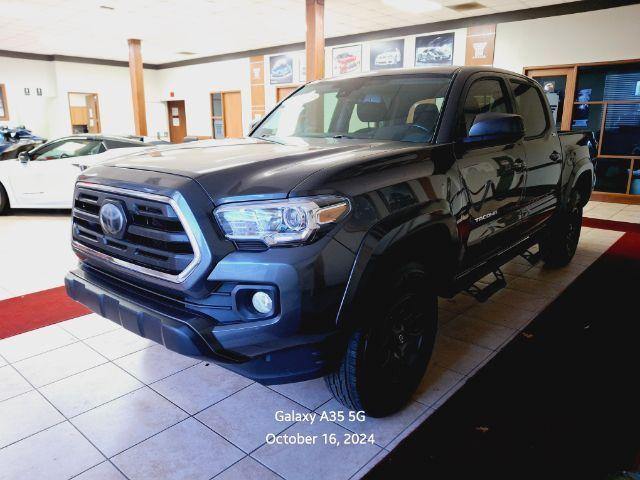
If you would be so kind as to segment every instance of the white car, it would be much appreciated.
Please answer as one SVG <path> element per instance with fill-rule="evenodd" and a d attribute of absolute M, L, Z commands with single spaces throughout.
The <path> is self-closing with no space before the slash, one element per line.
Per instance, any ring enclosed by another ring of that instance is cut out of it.
<path fill-rule="evenodd" d="M 397 48 L 391 50 L 387 50 L 379 54 L 375 58 L 374 63 L 376 66 L 397 65 L 401 63 L 402 58 L 400 50 Z"/>
<path fill-rule="evenodd" d="M 12 208 L 63 209 L 71 208 L 76 178 L 82 170 L 122 155 L 148 149 L 153 147 L 147 143 L 122 137 L 98 135 L 74 135 L 50 141 L 28 152 L 22 152 L 18 158 L 0 161 L 0 214 Z"/>

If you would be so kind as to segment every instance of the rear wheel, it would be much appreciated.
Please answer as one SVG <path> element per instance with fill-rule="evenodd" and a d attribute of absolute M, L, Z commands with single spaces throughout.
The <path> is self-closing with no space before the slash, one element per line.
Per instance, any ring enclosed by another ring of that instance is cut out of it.
<path fill-rule="evenodd" d="M 580 237 L 583 213 L 583 204 L 581 195 L 578 190 L 574 190 L 571 194 L 568 204 L 565 208 L 558 216 L 551 227 L 551 231 L 548 237 L 540 243 L 541 255 L 546 264 L 556 267 L 561 267 L 567 265 L 575 255 Z"/>
<path fill-rule="evenodd" d="M 6 191 L 1 183 L 0 184 L 0 215 L 2 215 L 8 213 L 10 208 L 8 196 Z"/>
<path fill-rule="evenodd" d="M 415 262 L 410 262 L 391 272 L 391 276 L 385 276 L 383 281 L 376 282 L 378 287 L 364 297 L 372 302 L 370 308 L 360 309 L 366 317 L 363 326 L 351 335 L 344 357 L 338 370 L 326 376 L 327 386 L 337 400 L 352 410 L 363 410 L 368 416 L 379 417 L 388 415 L 402 408 L 411 397 L 423 376 L 432 353 L 437 325 L 437 299 L 429 285 L 427 275 L 422 265 Z"/>

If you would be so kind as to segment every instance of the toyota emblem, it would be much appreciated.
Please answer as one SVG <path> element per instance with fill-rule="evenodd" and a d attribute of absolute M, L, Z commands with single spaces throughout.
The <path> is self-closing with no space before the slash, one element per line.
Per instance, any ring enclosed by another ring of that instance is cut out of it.
<path fill-rule="evenodd" d="M 112 203 L 106 203 L 100 208 L 99 215 L 100 223 L 104 233 L 116 237 L 120 237 L 124 232 L 126 222 L 126 218 L 123 210 L 119 205 Z"/>

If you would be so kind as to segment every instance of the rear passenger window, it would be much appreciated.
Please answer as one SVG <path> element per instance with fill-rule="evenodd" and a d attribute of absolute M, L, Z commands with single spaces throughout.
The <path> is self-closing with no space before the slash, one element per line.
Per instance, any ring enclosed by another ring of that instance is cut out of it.
<path fill-rule="evenodd" d="M 503 83 L 497 79 L 486 79 L 475 81 L 470 88 L 463 107 L 464 125 L 467 136 L 474 123 L 476 116 L 483 113 L 493 112 L 500 113 L 512 113 L 507 101 L 507 97 L 503 88 Z"/>
<path fill-rule="evenodd" d="M 542 97 L 534 86 L 521 82 L 512 80 L 511 83 L 516 104 L 517 113 L 523 117 L 526 137 L 534 137 L 542 134 L 547 129 L 546 109 L 543 103 Z"/>

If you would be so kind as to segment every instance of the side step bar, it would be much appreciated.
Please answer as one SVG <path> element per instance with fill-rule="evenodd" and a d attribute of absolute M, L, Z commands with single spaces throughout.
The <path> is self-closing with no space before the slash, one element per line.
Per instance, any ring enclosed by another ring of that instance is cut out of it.
<path fill-rule="evenodd" d="M 466 292 L 477 300 L 478 302 L 483 303 L 496 293 L 507 285 L 505 278 L 501 270 L 497 268 L 493 273 L 495 280 L 491 283 L 483 287 L 479 287 L 477 282 L 466 289 Z"/>

